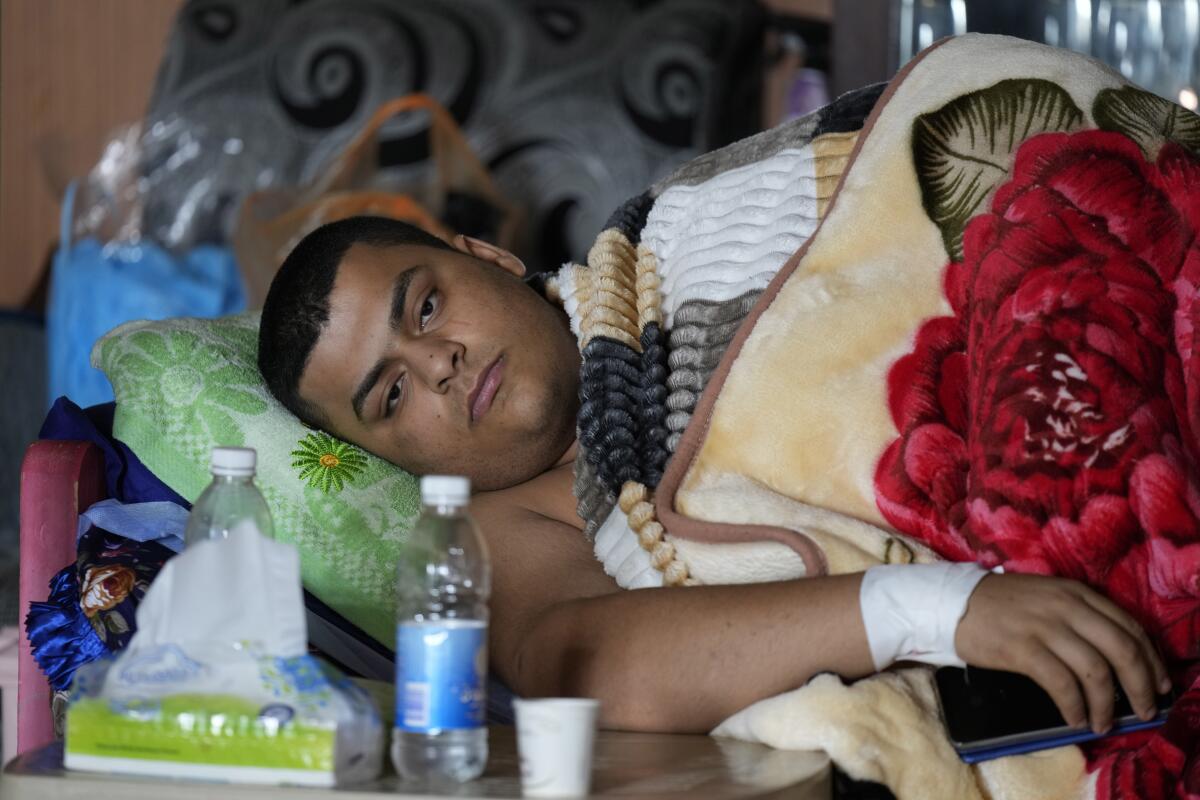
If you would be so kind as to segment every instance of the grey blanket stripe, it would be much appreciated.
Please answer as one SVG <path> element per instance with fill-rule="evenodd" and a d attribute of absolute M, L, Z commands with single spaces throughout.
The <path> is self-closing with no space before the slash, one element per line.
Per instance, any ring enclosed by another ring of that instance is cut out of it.
<path fill-rule="evenodd" d="M 577 513 L 585 523 L 584 533 L 589 541 L 593 540 L 599 527 L 610 514 L 617 502 L 617 498 L 608 492 L 596 475 L 594 469 L 585 458 L 576 458 L 574 464 L 574 482 L 573 491 L 577 501 Z"/>
<path fill-rule="evenodd" d="M 699 397 L 740 325 L 763 292 L 758 288 L 726 301 L 693 300 L 683 303 L 674 314 L 673 327 L 669 335 L 669 350 L 667 387 L 670 391 L 666 403 L 670 411 L 665 422 L 668 430 L 667 449 L 673 453 L 691 418 Z"/>

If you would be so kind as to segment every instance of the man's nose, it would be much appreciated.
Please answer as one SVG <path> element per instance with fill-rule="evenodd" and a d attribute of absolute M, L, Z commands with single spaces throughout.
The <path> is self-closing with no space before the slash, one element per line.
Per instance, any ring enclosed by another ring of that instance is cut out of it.
<path fill-rule="evenodd" d="M 431 390 L 443 394 L 447 392 L 462 369 L 463 357 L 463 348 L 459 343 L 447 341 L 428 341 L 423 344 L 410 367 Z"/>

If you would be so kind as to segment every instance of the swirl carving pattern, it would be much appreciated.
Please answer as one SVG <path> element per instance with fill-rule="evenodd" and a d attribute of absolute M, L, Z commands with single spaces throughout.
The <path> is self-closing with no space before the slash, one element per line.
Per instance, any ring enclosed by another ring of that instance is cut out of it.
<path fill-rule="evenodd" d="M 567 0 L 455 0 L 257 0 L 253 4 L 224 0 L 189 0 L 177 19 L 146 120 L 187 130 L 188 163 L 154 185 L 147 207 L 149 231 L 166 226 L 203 180 L 209 194 L 192 223 L 196 242 L 228 236 L 239 199 L 254 189 L 312 181 L 384 100 L 414 91 L 426 92 L 450 109 L 506 195 L 523 209 L 527 232 L 518 249 L 531 268 L 551 269 L 568 259 L 580 260 L 612 209 L 689 158 L 722 143 L 713 139 L 724 83 L 720 74 L 752 17 L 751 4 L 714 0 L 583 2 Z M 384 132 L 381 183 L 400 185 L 429 157 L 417 120 L 398 120 Z M 159 163 L 177 155 L 180 137 L 166 139 L 148 158 Z M 237 169 L 217 163 L 229 153 L 220 143 L 239 138 Z"/>

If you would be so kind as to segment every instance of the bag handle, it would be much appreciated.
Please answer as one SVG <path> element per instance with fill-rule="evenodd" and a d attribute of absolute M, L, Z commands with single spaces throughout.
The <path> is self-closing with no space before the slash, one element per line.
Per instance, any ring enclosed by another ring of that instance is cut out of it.
<path fill-rule="evenodd" d="M 362 184 L 358 173 L 369 170 L 373 172 L 376 165 L 376 159 L 378 138 L 383 126 L 393 118 L 404 113 L 423 110 L 430 114 L 429 136 L 431 157 L 437 168 L 437 177 L 444 180 L 443 158 L 441 158 L 442 140 L 434 133 L 440 128 L 455 128 L 456 124 L 446 110 L 428 95 L 418 93 L 396 98 L 381 104 L 310 191 L 315 197 L 341 188 L 356 187 Z"/>

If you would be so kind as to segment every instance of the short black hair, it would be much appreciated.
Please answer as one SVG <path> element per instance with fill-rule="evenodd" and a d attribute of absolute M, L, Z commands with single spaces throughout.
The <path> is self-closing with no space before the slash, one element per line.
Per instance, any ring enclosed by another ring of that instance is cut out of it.
<path fill-rule="evenodd" d="M 454 249 L 443 240 L 411 224 L 384 217 L 358 216 L 326 224 L 306 235 L 289 254 L 274 277 L 263 306 L 258 339 L 258 366 L 270 392 L 279 402 L 308 425 L 320 428 L 326 424 L 320 411 L 299 396 L 299 381 L 329 315 L 329 299 L 340 264 L 348 250 L 356 244 L 384 247 L 411 245 L 445 249 Z"/>

